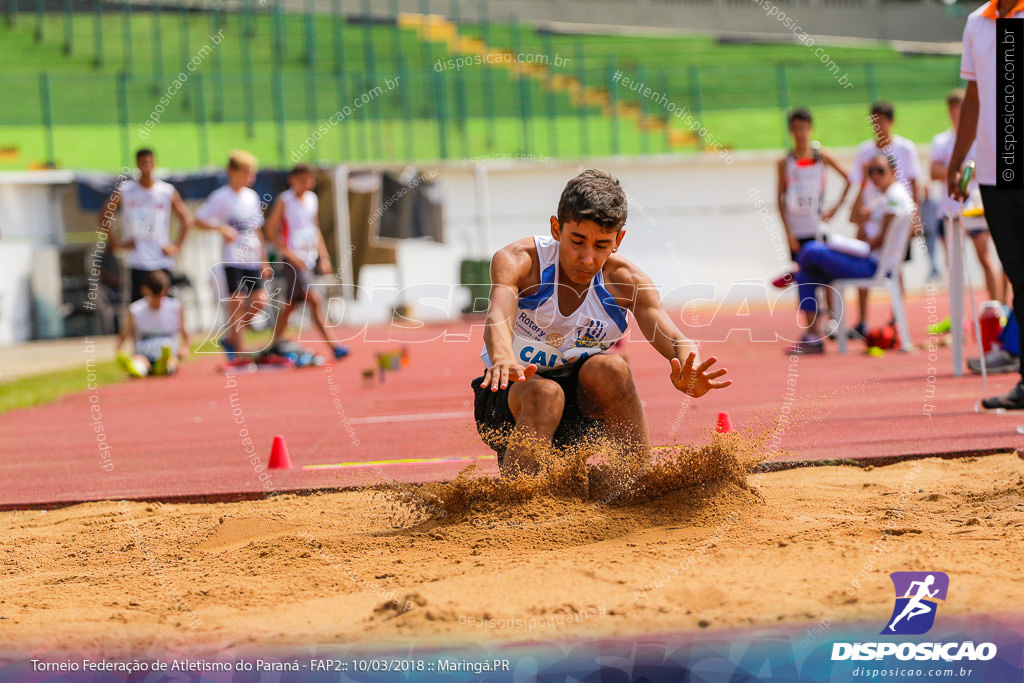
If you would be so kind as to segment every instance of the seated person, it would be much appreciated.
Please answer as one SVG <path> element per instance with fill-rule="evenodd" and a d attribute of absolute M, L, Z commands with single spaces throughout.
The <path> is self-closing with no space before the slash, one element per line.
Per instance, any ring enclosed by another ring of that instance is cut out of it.
<path fill-rule="evenodd" d="M 171 284 L 164 270 L 156 270 L 148 273 L 142 286 L 143 298 L 132 303 L 117 340 L 117 361 L 120 367 L 133 377 L 141 377 L 149 375 L 172 375 L 178 370 L 178 361 L 187 355 L 189 340 L 184 324 L 182 308 L 179 301 L 166 295 Z M 134 355 L 129 355 L 122 350 L 130 336 L 134 342 Z"/>
<path fill-rule="evenodd" d="M 876 233 L 867 235 L 867 242 L 871 250 L 867 256 L 857 256 L 842 252 L 823 243 L 813 242 L 804 246 L 799 255 L 799 271 L 796 276 L 801 309 L 807 331 L 802 341 L 789 349 L 790 353 L 824 353 L 822 316 L 817 311 L 817 288 L 836 279 L 869 278 L 876 274 L 879 256 L 891 229 L 900 230 L 891 238 L 901 242 L 900 254 L 909 237 L 912 217 L 915 209 L 913 200 L 903 184 L 898 181 L 895 174 L 896 162 L 894 157 L 880 153 L 871 158 L 866 167 L 868 177 L 880 192 L 867 207 L 871 214 L 870 223 L 878 226 Z"/>

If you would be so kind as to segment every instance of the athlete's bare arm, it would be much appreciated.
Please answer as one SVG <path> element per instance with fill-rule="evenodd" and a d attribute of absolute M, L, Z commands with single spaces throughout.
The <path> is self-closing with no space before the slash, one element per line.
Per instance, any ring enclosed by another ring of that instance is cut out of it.
<path fill-rule="evenodd" d="M 713 356 L 698 365 L 698 347 L 679 330 L 662 304 L 659 292 L 647 274 L 634 264 L 621 256 L 613 255 L 609 260 L 610 267 L 605 268 L 607 288 L 619 304 L 631 310 L 644 337 L 664 357 L 670 361 L 670 380 L 677 389 L 693 397 L 699 397 L 711 390 L 725 388 L 732 384 L 731 380 L 713 381 L 727 373 L 724 368 L 709 370 L 718 360 Z"/>
<path fill-rule="evenodd" d="M 830 167 L 843 178 L 845 184 L 842 192 L 839 198 L 831 209 L 826 211 L 822 215 L 822 220 L 827 221 L 831 220 L 841 207 L 847 196 L 851 186 L 851 182 L 848 170 L 830 150 L 822 148 L 820 153 L 825 164 Z"/>
<path fill-rule="evenodd" d="M 961 174 L 961 168 L 968 152 L 975 139 L 979 112 L 979 100 L 976 81 L 968 81 L 961 109 L 954 148 L 948 167 L 947 176 L 947 193 L 955 199 L 966 199 L 966 195 L 960 191 L 959 187 Z"/>
<path fill-rule="evenodd" d="M 777 164 L 777 206 L 781 221 L 785 230 L 790 248 L 796 254 L 799 250 L 799 243 L 793 235 L 790 227 L 786 218 L 785 199 L 785 194 L 787 190 L 786 175 L 785 169 L 787 157 L 784 156 Z"/>
<path fill-rule="evenodd" d="M 538 368 L 533 364 L 525 365 L 516 358 L 513 348 L 513 323 L 515 318 L 519 293 L 531 284 L 531 276 L 537 268 L 537 257 L 534 239 L 530 237 L 513 243 L 496 252 L 492 258 L 490 266 L 491 284 L 484 333 L 484 342 L 493 366 L 486 369 L 481 387 L 490 386 L 492 391 L 507 388 L 509 381 L 526 381 Z"/>
<path fill-rule="evenodd" d="M 120 191 L 115 189 L 105 204 L 103 209 L 100 214 L 100 219 L 98 230 L 107 234 L 110 242 L 111 249 L 128 248 L 132 246 L 131 239 L 124 243 L 120 243 L 113 228 L 113 218 L 119 208 L 121 199 Z"/>
<path fill-rule="evenodd" d="M 179 252 L 193 224 L 193 218 L 187 207 L 180 196 L 177 190 L 174 190 L 172 197 L 172 209 L 178 216 L 181 222 L 181 230 L 178 238 L 173 244 L 165 245 L 163 248 L 164 253 L 170 256 Z"/>
<path fill-rule="evenodd" d="M 284 208 L 284 203 L 282 199 L 278 198 L 273 205 L 264 227 L 264 231 L 266 236 L 266 240 L 277 247 L 286 261 L 296 267 L 302 267 L 301 261 L 287 246 L 280 229 Z"/>
<path fill-rule="evenodd" d="M 317 235 L 318 241 L 319 266 L 321 275 L 329 275 L 332 271 L 330 256 L 320 227 L 318 217 L 314 217 L 314 223 L 317 227 L 318 231 Z"/>

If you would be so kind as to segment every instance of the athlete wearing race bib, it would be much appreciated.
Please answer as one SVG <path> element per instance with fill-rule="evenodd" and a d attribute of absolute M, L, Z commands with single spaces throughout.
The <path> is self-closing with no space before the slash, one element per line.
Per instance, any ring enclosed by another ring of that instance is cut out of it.
<path fill-rule="evenodd" d="M 263 282 L 266 266 L 266 257 L 261 229 L 264 223 L 263 208 L 258 194 L 251 188 L 256 176 L 256 158 L 246 152 L 234 151 L 228 159 L 228 184 L 214 191 L 196 213 L 196 223 L 199 228 L 219 232 L 223 236 L 222 259 L 228 295 L 228 316 L 225 335 L 219 340 L 231 361 L 242 346 L 242 330 L 265 305 L 267 297 Z"/>
<path fill-rule="evenodd" d="M 111 232 L 111 247 L 128 249 L 127 263 L 131 271 L 131 301 L 143 298 L 142 287 L 151 271 L 164 271 L 169 279 L 174 263 L 173 256 L 179 252 L 193 221 L 183 201 L 172 185 L 154 177 L 155 157 L 150 149 L 141 149 L 135 154 L 140 178 L 126 180 L 119 185 L 108 201 L 101 215 L 101 229 L 109 231 L 109 220 L 120 206 L 122 213 L 122 234 L 120 240 Z M 178 215 L 182 225 L 178 238 L 172 242 L 170 238 L 170 219 L 172 211 Z"/>
<path fill-rule="evenodd" d="M 778 163 L 777 198 L 781 221 L 786 232 L 792 258 L 795 262 L 802 245 L 822 238 L 824 223 L 829 221 L 844 201 L 850 187 L 849 175 L 844 167 L 832 153 L 822 148 L 818 142 L 811 140 L 813 118 L 807 109 L 800 108 L 792 111 L 788 118 L 790 133 L 793 139 L 793 147 Z M 829 166 L 844 179 L 844 188 L 838 200 L 831 209 L 825 210 L 824 206 L 827 172 Z"/>
<path fill-rule="evenodd" d="M 678 329 L 662 306 L 657 289 L 641 269 L 616 253 L 625 233 L 626 197 L 618 181 L 603 172 L 588 169 L 569 182 L 561 195 L 557 215 L 550 218 L 551 236 L 526 237 L 499 250 L 491 260 L 491 286 L 484 337 L 484 375 L 473 380 L 475 418 L 480 436 L 497 454 L 503 476 L 536 473 L 539 467 L 533 445 L 564 447 L 585 438 L 590 430 L 601 430 L 621 455 L 643 462 L 651 455 L 646 418 L 628 366 L 621 356 L 605 353 L 627 330 L 630 310 L 644 336 L 669 362 L 671 383 L 680 391 L 694 397 L 731 385 L 731 381 L 714 381 L 726 373 L 724 369 L 711 370 L 715 357 L 699 363 L 695 346 Z"/>
<path fill-rule="evenodd" d="M 326 275 L 331 272 L 330 260 L 318 221 L 318 200 L 315 192 L 315 169 L 308 164 L 298 163 L 287 176 L 290 188 L 278 196 L 271 211 L 266 228 L 268 240 L 277 246 L 282 260 L 283 299 L 285 304 L 276 321 L 270 352 L 284 355 L 280 349 L 291 314 L 298 303 L 305 303 L 315 324 L 331 348 L 336 360 L 348 355 L 348 349 L 338 343 L 331 330 L 326 326 L 322 298 L 312 286 L 313 271 L 319 263 L 320 274 Z"/>

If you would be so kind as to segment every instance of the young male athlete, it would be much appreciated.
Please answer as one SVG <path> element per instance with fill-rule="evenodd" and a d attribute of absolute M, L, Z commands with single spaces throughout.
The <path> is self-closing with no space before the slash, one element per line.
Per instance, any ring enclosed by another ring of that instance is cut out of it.
<path fill-rule="evenodd" d="M 108 200 L 101 214 L 101 229 L 109 232 L 111 247 L 128 249 L 127 263 L 130 269 L 131 302 L 143 298 L 142 288 L 150 273 L 163 270 L 170 279 L 174 255 L 179 252 L 193 222 L 191 215 L 175 188 L 167 182 L 154 177 L 155 161 L 154 153 L 149 149 L 139 149 L 136 153 L 136 160 L 139 171 L 139 179 L 128 179 L 121 183 Z M 119 207 L 123 210 L 123 240 L 118 240 L 108 223 Z M 181 221 L 181 230 L 173 242 L 169 235 L 170 217 L 172 209 Z"/>
<path fill-rule="evenodd" d="M 142 377 L 148 375 L 171 375 L 177 371 L 179 361 L 188 356 L 189 336 L 185 327 L 182 308 L 177 300 L 167 296 L 171 281 L 163 271 L 158 270 L 149 274 L 142 286 L 144 297 L 130 304 L 127 316 L 117 339 L 117 361 L 120 367 L 133 377 Z M 123 350 L 130 338 L 133 343 L 133 354 L 129 355 Z"/>
<path fill-rule="evenodd" d="M 264 223 L 263 207 L 259 195 L 251 187 L 255 180 L 258 162 L 254 156 L 245 151 L 235 151 L 230 154 L 228 165 L 228 183 L 214 191 L 196 213 L 197 228 L 218 232 L 223 238 L 222 258 L 229 299 L 228 319 L 225 336 L 219 341 L 230 362 L 236 354 L 242 352 L 242 331 L 252 319 L 267 303 L 267 296 L 262 280 L 269 271 L 261 228 Z"/>
<path fill-rule="evenodd" d="M 799 107 L 790 113 L 787 121 L 794 146 L 778 162 L 777 198 L 780 217 L 786 232 L 793 260 L 796 261 L 801 247 L 811 241 L 819 240 L 823 233 L 824 223 L 830 221 L 845 200 L 851 186 L 848 171 L 829 150 L 822 148 L 818 142 L 811 139 L 813 120 L 809 110 Z M 824 198 L 828 168 L 832 169 L 841 176 L 845 184 L 840 197 L 830 209 L 824 209 Z"/>
<path fill-rule="evenodd" d="M 275 351 L 284 338 L 290 316 L 298 303 L 307 303 L 312 319 L 331 349 L 335 360 L 348 356 L 348 349 L 338 343 L 325 323 L 322 297 L 310 285 L 313 274 L 319 265 L 319 274 L 326 275 L 331 272 L 330 258 L 318 222 L 318 197 L 313 191 L 315 184 L 314 167 L 300 162 L 290 172 L 288 178 L 290 188 L 278 196 L 272 208 L 265 227 L 266 239 L 278 247 L 284 264 L 284 294 L 285 308 L 280 312 L 275 323 L 271 352 Z"/>
<path fill-rule="evenodd" d="M 484 441 L 496 451 L 502 475 L 534 474 L 538 469 L 533 446 L 566 446 L 597 426 L 624 454 L 641 461 L 649 457 L 650 445 L 646 419 L 628 364 L 622 357 L 604 353 L 626 332 L 630 310 L 644 336 L 670 363 L 669 378 L 675 388 L 695 398 L 730 385 L 732 380 L 714 381 L 727 373 L 725 369 L 710 370 L 717 358 L 698 361 L 697 347 L 680 332 L 661 303 L 656 287 L 641 269 L 617 253 L 625 233 L 627 207 L 625 194 L 617 180 L 599 170 L 587 170 L 568 182 L 561 195 L 556 216 L 550 217 L 550 236 L 526 237 L 495 252 L 490 264 L 491 285 L 482 352 L 485 373 L 473 380 L 476 425 Z"/>

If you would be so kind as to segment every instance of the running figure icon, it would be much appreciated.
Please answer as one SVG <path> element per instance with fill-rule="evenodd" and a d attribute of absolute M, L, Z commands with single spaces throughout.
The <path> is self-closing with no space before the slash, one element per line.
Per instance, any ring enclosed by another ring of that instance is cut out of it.
<path fill-rule="evenodd" d="M 906 597 L 909 597 L 915 586 L 918 586 L 917 592 L 908 602 L 901 613 L 889 625 L 888 629 L 895 632 L 895 624 L 905 617 L 908 621 L 914 617 L 932 612 L 934 607 L 922 601 L 926 597 L 930 598 L 935 597 L 939 590 L 931 591 L 929 589 L 934 583 L 935 579 L 933 574 L 929 574 L 924 581 L 915 581 L 910 584 Z"/>

